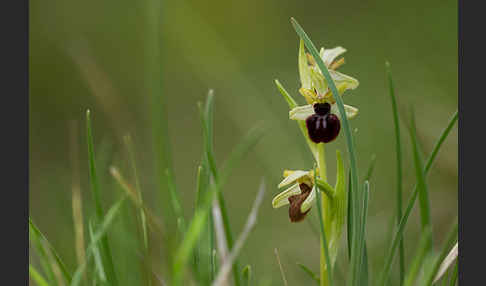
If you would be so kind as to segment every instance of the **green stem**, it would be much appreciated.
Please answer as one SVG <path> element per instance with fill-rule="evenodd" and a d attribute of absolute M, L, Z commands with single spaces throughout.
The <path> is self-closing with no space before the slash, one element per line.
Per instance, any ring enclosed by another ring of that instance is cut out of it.
<path fill-rule="evenodd" d="M 330 219 L 331 217 L 329 212 L 330 210 L 330 199 L 326 196 L 320 196 L 323 213 L 322 219 L 324 220 L 323 223 L 324 227 L 325 235 L 328 239 L 330 236 L 330 230 L 329 226 L 331 225 Z M 320 286 L 329 286 L 329 279 L 328 268 L 326 262 L 325 250 L 321 241 L 320 262 Z M 321 144 L 317 144 L 318 163 L 319 173 L 319 177 L 325 181 L 327 180 L 324 143 L 319 143 Z M 323 239 L 321 236 L 321 240 Z"/>

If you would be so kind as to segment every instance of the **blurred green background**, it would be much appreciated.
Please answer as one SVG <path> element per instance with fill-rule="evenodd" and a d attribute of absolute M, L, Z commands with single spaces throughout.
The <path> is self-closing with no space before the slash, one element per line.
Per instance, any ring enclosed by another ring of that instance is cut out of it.
<path fill-rule="evenodd" d="M 148 1 L 94 1 L 30 0 L 30 214 L 65 259 L 71 270 L 76 264 L 71 204 L 71 187 L 73 179 L 72 151 L 79 156 L 79 171 L 85 217 L 92 216 L 85 132 L 85 110 L 91 108 L 94 125 L 95 148 L 107 209 L 120 194 L 108 172 L 109 165 L 118 165 L 130 180 L 126 151 L 121 139 L 126 132 L 133 136 L 143 193 L 151 208 L 160 209 L 168 195 L 158 193 L 152 135 L 151 67 L 160 67 L 161 94 L 166 104 L 167 114 L 162 110 L 156 116 L 163 124 L 167 124 L 177 185 L 182 197 L 186 220 L 193 214 L 197 165 L 201 161 L 202 135 L 196 102 L 205 100 L 208 89 L 215 90 L 215 152 L 219 167 L 233 147 L 251 127 L 262 121 L 270 130 L 232 175 L 224 191 L 234 234 L 240 233 L 263 176 L 266 180 L 267 190 L 257 224 L 242 252 L 240 264 L 251 264 L 257 281 L 267 278 L 274 285 L 282 285 L 273 248 L 278 248 L 290 285 L 310 284 L 311 280 L 294 263 L 301 262 L 318 272 L 319 242 L 307 222 L 290 224 L 286 208 L 275 210 L 270 206 L 284 169 L 312 169 L 312 161 L 295 122 L 288 119 L 288 108 L 272 81 L 277 78 L 303 104 L 297 91 L 300 86 L 297 67 L 298 38 L 288 19 L 295 17 L 317 45 L 329 48 L 339 45 L 347 49 L 346 64 L 339 70 L 360 80 L 359 88 L 346 94 L 344 101 L 360 109 L 359 116 L 350 122 L 357 130 L 356 137 L 359 165 L 364 174 L 372 156 L 376 153 L 376 166 L 371 183 L 371 200 L 367 233 L 371 273 L 380 271 L 390 238 L 389 228 L 395 213 L 395 144 L 390 100 L 385 79 L 384 60 L 391 62 L 402 119 L 408 118 L 410 106 L 415 108 L 419 137 L 425 157 L 457 106 L 457 1 L 444 0 L 422 1 L 288 1 L 278 0 L 256 1 L 161 1 L 159 32 L 149 30 L 149 13 L 157 13 Z M 442 241 L 457 215 L 457 127 L 454 127 L 428 177 L 436 245 Z M 410 142 L 405 123 L 401 125 L 404 150 L 404 188 L 406 201 L 415 181 Z M 414 255 L 419 235 L 417 207 L 407 228 L 405 243 L 407 261 Z M 341 136 L 327 147 L 330 183 L 335 184 L 335 149 L 345 150 L 345 139 Z M 125 269 L 120 260 L 118 272 L 124 285 L 132 285 L 137 269 Z M 118 259 L 127 260 L 134 252 L 130 243 L 114 245 Z M 154 43 L 159 45 L 160 58 L 153 57 L 149 49 Z M 72 133 L 77 135 L 78 149 L 69 142 Z M 338 265 L 343 266 L 346 260 L 342 246 Z M 155 34 L 160 34 L 160 43 L 153 40 Z M 316 211 L 312 209 L 310 219 L 315 219 Z M 111 236 L 128 234 L 114 231 Z"/>

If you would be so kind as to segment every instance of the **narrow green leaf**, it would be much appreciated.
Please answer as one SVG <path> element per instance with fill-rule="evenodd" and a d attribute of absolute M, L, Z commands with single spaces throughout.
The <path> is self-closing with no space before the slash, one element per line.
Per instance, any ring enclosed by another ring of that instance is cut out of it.
<path fill-rule="evenodd" d="M 95 204 L 97 223 L 101 222 L 104 216 L 104 213 L 101 201 L 101 196 L 99 180 L 97 175 L 95 159 L 94 148 L 91 119 L 90 110 L 86 110 L 86 120 L 87 142 L 88 147 L 89 169 L 90 180 L 92 192 Z M 114 266 L 111 253 L 110 247 L 107 236 L 101 237 L 101 250 L 104 264 L 105 264 L 107 272 L 106 272 L 108 281 L 114 286 L 118 284 L 117 280 Z"/>
<path fill-rule="evenodd" d="M 49 286 L 49 284 L 43 276 L 30 264 L 29 265 L 29 274 L 32 280 L 39 286 Z"/>
<path fill-rule="evenodd" d="M 242 273 L 243 286 L 249 286 L 251 281 L 251 266 L 249 265 L 247 265 L 243 268 Z"/>
<path fill-rule="evenodd" d="M 431 228 L 430 203 L 428 191 L 428 187 L 425 178 L 425 174 L 423 166 L 423 163 L 416 136 L 416 132 L 415 117 L 412 111 L 412 115 L 410 133 L 413 150 L 415 168 L 417 180 L 417 186 L 419 190 L 419 202 L 422 226 L 422 230 L 425 230 L 427 228 Z M 429 246 L 428 250 L 431 250 L 433 243 L 431 234 L 429 238 Z"/>
<path fill-rule="evenodd" d="M 181 207 L 180 197 L 175 184 L 173 175 L 169 169 L 166 169 L 166 173 L 169 193 L 170 194 L 172 206 L 175 214 L 178 227 L 181 234 L 184 234 L 185 230 L 185 220 L 183 214 L 182 205 Z"/>
<path fill-rule="evenodd" d="M 95 269 L 95 272 L 100 282 L 104 283 L 106 282 L 106 276 L 101 257 L 101 254 L 99 248 L 99 243 L 95 243 L 94 245 L 93 243 L 93 253 Z M 93 241 L 94 239 L 94 230 L 92 222 L 90 220 L 89 225 L 89 230 L 90 240 Z"/>
<path fill-rule="evenodd" d="M 211 89 L 207 100 L 205 112 L 202 112 L 200 105 L 201 120 L 203 124 L 204 137 L 206 141 L 206 155 L 209 165 L 210 173 L 216 184 L 221 185 L 225 183 L 220 181 L 220 177 L 216 165 L 213 152 L 212 130 L 213 120 L 213 98 L 214 96 Z M 229 220 L 228 212 L 225 203 L 223 194 L 218 187 L 217 200 L 222 213 L 224 231 L 226 239 L 228 245 L 228 249 L 232 249 L 234 241 Z M 233 266 L 233 274 L 236 286 L 240 286 L 239 267 L 236 260 Z M 213 265 L 215 261 L 211 261 L 211 265 Z M 211 270 L 214 270 L 213 266 Z M 214 242 L 214 237 L 212 239 Z"/>
<path fill-rule="evenodd" d="M 366 177 L 365 175 L 364 181 L 370 181 L 371 178 L 375 167 L 376 161 L 376 156 L 374 153 L 371 158 L 370 164 L 367 170 Z"/>
<path fill-rule="evenodd" d="M 348 193 L 347 214 L 347 237 L 348 259 L 351 259 L 352 246 L 353 228 L 354 228 L 353 223 L 353 210 L 352 208 L 353 204 L 352 200 L 351 179 L 351 170 L 349 170 L 348 175 Z"/>
<path fill-rule="evenodd" d="M 143 204 L 143 200 L 140 183 L 137 168 L 135 157 L 135 153 L 131 136 L 127 135 L 123 137 L 129 156 L 130 165 L 132 166 L 132 170 L 135 181 L 135 190 L 137 193 L 138 200 L 142 206 Z M 139 208 L 139 214 L 140 224 L 142 229 L 143 245 L 146 253 L 148 250 L 148 231 L 146 217 L 143 208 Z"/>
<path fill-rule="evenodd" d="M 335 189 L 325 181 L 322 179 L 318 177 L 316 179 L 316 184 L 319 185 L 319 189 L 325 193 L 328 198 L 333 199 L 335 195 Z"/>
<path fill-rule="evenodd" d="M 292 109 L 298 106 L 297 102 L 292 98 L 292 97 L 285 89 L 277 79 L 275 79 L 275 83 L 279 91 L 286 101 L 289 107 L 289 109 Z"/>
<path fill-rule="evenodd" d="M 396 149 L 397 177 L 396 200 L 397 208 L 397 225 L 398 225 L 402 216 L 402 200 L 403 194 L 402 185 L 402 153 L 399 117 L 396 98 L 391 70 L 389 62 L 385 63 L 388 80 L 390 98 L 391 98 L 393 118 L 394 122 Z M 404 241 L 400 237 L 399 254 L 399 285 L 403 285 L 405 272 L 404 249 Z"/>
<path fill-rule="evenodd" d="M 363 211 L 363 215 L 361 218 L 361 227 L 359 236 L 358 236 L 360 244 L 358 248 L 358 261 L 359 265 L 355 269 L 356 273 L 351 276 L 357 280 L 352 283 L 356 285 L 361 285 L 362 281 L 359 280 L 364 276 L 368 276 L 362 273 L 362 270 L 365 263 L 367 264 L 367 262 L 363 262 L 365 258 L 364 251 L 366 240 L 366 226 L 367 216 L 369 197 L 369 182 L 365 181 L 363 189 L 364 190 Z"/>
<path fill-rule="evenodd" d="M 435 262 L 433 266 L 432 270 L 426 278 L 426 284 L 424 285 L 432 285 L 433 281 L 437 274 L 442 263 L 448 254 L 454 244 L 457 240 L 458 229 L 458 225 L 457 221 L 456 221 L 445 242 L 438 258 Z"/>
<path fill-rule="evenodd" d="M 309 275 L 309 277 L 317 283 L 318 286 L 320 284 L 320 280 L 317 274 L 314 273 L 314 272 L 304 265 L 300 263 L 297 263 L 297 264 L 305 273 Z"/>
<path fill-rule="evenodd" d="M 108 210 L 103 218 L 101 223 L 97 229 L 96 229 L 89 245 L 86 252 L 87 256 L 86 262 L 78 266 L 74 274 L 71 282 L 71 286 L 76 286 L 80 285 L 82 278 L 83 274 L 86 270 L 87 265 L 93 256 L 97 244 L 101 243 L 106 233 L 116 217 L 118 215 L 122 205 L 126 198 L 126 196 L 122 196 L 124 197 L 119 200 Z"/>
<path fill-rule="evenodd" d="M 318 213 L 319 220 L 320 224 L 321 242 L 321 246 L 324 250 L 326 265 L 328 277 L 327 275 L 328 282 L 327 280 L 328 283 L 324 283 L 324 285 L 327 285 L 332 286 L 333 284 L 332 271 L 332 267 L 326 235 L 324 225 L 324 219 L 323 215 L 322 204 L 321 205 L 322 199 L 320 189 L 318 185 L 317 184 L 315 185 L 316 191 L 316 202 Z M 314 173 L 314 181 L 316 181 L 317 170 L 315 168 Z M 321 277 L 322 280 L 325 277 Z"/>
<path fill-rule="evenodd" d="M 415 186 L 412 194 L 407 204 L 406 208 L 396 232 L 391 244 L 390 250 L 386 256 L 384 266 L 382 271 L 380 275 L 380 281 L 379 285 L 385 285 L 389 277 L 390 272 L 396 252 L 399 243 L 402 237 L 405 227 L 407 223 L 415 202 L 417 198 L 419 189 Z M 458 118 L 458 112 L 456 111 L 452 116 L 448 124 L 439 137 L 425 165 L 424 173 L 427 174 L 429 170 L 437 155 L 440 148 L 452 129 Z"/>
<path fill-rule="evenodd" d="M 72 278 L 70 273 L 67 269 L 64 263 L 57 252 L 41 231 L 39 230 L 30 217 L 29 218 L 29 239 L 37 246 L 37 250 L 41 256 L 41 263 L 46 263 L 45 267 L 45 271 L 52 273 L 52 279 L 54 279 L 54 275 L 52 270 L 47 252 L 48 250 L 51 254 L 55 262 L 59 268 L 66 282 L 70 283 Z M 47 246 L 47 250 L 44 247 L 43 244 Z M 50 283 L 55 283 L 55 279 Z"/>
<path fill-rule="evenodd" d="M 409 271 L 404 282 L 404 286 L 412 286 L 415 281 L 416 280 L 425 258 L 428 252 L 430 242 L 431 232 L 427 226 L 421 234 L 421 238 L 419 244 L 416 254 L 412 261 Z"/>

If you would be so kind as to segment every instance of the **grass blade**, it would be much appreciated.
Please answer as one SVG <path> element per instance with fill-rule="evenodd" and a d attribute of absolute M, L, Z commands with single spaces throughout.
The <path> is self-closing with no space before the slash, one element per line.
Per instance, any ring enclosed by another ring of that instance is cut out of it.
<path fill-rule="evenodd" d="M 431 227 L 430 207 L 430 203 L 427 184 L 425 180 L 425 176 L 423 167 L 423 163 L 421 157 L 421 152 L 420 152 L 416 136 L 416 131 L 415 118 L 413 112 L 412 113 L 411 126 L 410 130 L 410 134 L 412 143 L 414 158 L 414 162 L 417 180 L 417 186 L 419 190 L 419 200 L 420 212 L 421 216 L 422 230 Z M 432 246 L 432 234 L 429 238 L 429 251 Z"/>
<path fill-rule="evenodd" d="M 384 267 L 382 271 L 379 285 L 385 285 L 390 273 L 391 268 L 396 252 L 397 248 L 402 236 L 404 230 L 407 223 L 415 202 L 417 198 L 419 189 L 415 186 L 412 194 L 407 204 L 407 206 L 403 215 L 394 237 L 389 251 L 385 259 Z M 452 129 L 458 118 L 458 112 L 456 111 L 452 116 L 447 126 L 442 132 L 439 137 L 425 165 L 424 174 L 426 175 L 430 169 L 437 155 L 440 148 Z"/>
<path fill-rule="evenodd" d="M 321 201 L 322 201 L 320 188 L 319 188 L 318 184 L 315 184 L 316 192 L 316 203 L 317 207 L 320 226 L 321 246 L 324 250 L 326 265 L 328 276 L 328 280 L 326 284 L 324 281 L 324 285 L 328 285 L 332 286 L 333 284 L 332 273 L 332 266 L 329 253 L 328 244 L 326 237 L 325 229 L 324 226 L 324 222 L 323 211 Z M 317 171 L 318 170 L 314 170 L 314 181 L 316 181 Z M 322 280 L 325 277 L 321 277 Z"/>
<path fill-rule="evenodd" d="M 69 145 L 70 149 L 70 160 L 72 172 L 72 182 L 71 186 L 72 200 L 72 212 L 74 228 L 75 245 L 76 255 L 78 265 L 84 263 L 85 259 L 85 252 L 84 229 L 82 199 L 80 183 L 79 158 L 79 148 L 78 144 L 79 138 L 78 121 L 72 120 L 69 127 L 70 137 L 69 135 L 70 143 Z"/>
<path fill-rule="evenodd" d="M 448 267 L 454 261 L 454 256 L 448 256 L 450 250 L 453 255 L 455 253 L 450 249 L 457 240 L 458 229 L 458 225 L 457 220 L 449 234 L 447 239 L 441 250 L 440 254 L 426 280 L 426 285 L 431 285 L 440 278 Z M 457 255 L 457 248 L 456 249 L 456 257 Z M 449 257 L 449 260 L 445 259 Z M 457 242 L 455 246 L 457 247 Z M 442 272 L 441 270 L 442 267 Z"/>
<path fill-rule="evenodd" d="M 90 110 L 86 110 L 86 123 L 87 139 L 89 162 L 89 171 L 91 187 L 94 201 L 97 221 L 96 223 L 100 223 L 103 219 L 104 215 L 101 199 L 100 186 L 97 174 L 95 163 L 94 145 L 93 140 L 91 119 Z M 118 284 L 115 271 L 110 248 L 107 236 L 103 236 L 101 239 L 101 250 L 104 264 L 107 271 L 107 278 L 113 286 L 115 286 Z"/>
<path fill-rule="evenodd" d="M 169 169 L 166 169 L 166 172 L 165 172 L 167 179 L 168 188 L 171 200 L 172 206 L 176 219 L 178 228 L 180 233 L 184 235 L 185 229 L 185 221 L 180 201 L 181 201 L 175 184 L 173 175 Z"/>
<path fill-rule="evenodd" d="M 367 170 L 366 177 L 365 175 L 364 181 L 370 181 L 371 178 L 373 173 L 376 162 L 376 156 L 374 153 L 371 157 L 371 159 L 370 164 Z"/>
<path fill-rule="evenodd" d="M 142 206 L 143 204 L 143 200 L 140 183 L 138 173 L 135 157 L 134 147 L 133 146 L 133 142 L 130 135 L 124 136 L 124 141 L 128 152 L 130 164 L 132 167 L 133 176 L 135 181 L 135 190 L 137 194 L 138 200 Z M 142 228 L 142 235 L 143 239 L 142 239 L 145 251 L 147 252 L 149 247 L 148 242 L 148 231 L 146 218 L 145 213 L 141 207 L 139 214 L 140 224 Z"/>
<path fill-rule="evenodd" d="M 404 286 L 412 286 L 416 279 L 418 275 L 425 258 L 429 252 L 430 245 L 431 233 L 430 228 L 426 227 L 422 233 L 418 248 L 415 256 L 411 264 L 409 272 L 404 282 Z"/>
<path fill-rule="evenodd" d="M 403 173 L 402 168 L 402 153 L 399 117 L 396 98 L 395 93 L 391 70 L 389 62 L 385 62 L 387 76 L 388 78 L 389 92 L 391 100 L 394 125 L 395 132 L 396 152 L 397 174 L 396 202 L 397 206 L 397 226 L 400 222 L 400 218 L 402 217 L 402 207 L 403 203 L 402 200 L 403 194 L 402 185 L 403 187 L 402 180 Z M 399 252 L 399 285 L 403 285 L 405 272 L 404 249 L 404 241 L 400 237 Z"/>
<path fill-rule="evenodd" d="M 348 259 L 351 259 L 353 230 L 353 215 L 354 217 L 352 206 L 353 206 L 353 202 L 351 186 L 351 169 L 348 173 L 348 196 L 347 217 L 347 239 Z"/>
<path fill-rule="evenodd" d="M 242 276 L 243 286 L 249 286 L 251 281 L 251 267 L 250 265 L 247 265 L 243 268 L 242 272 Z"/>
<path fill-rule="evenodd" d="M 126 198 L 124 195 L 120 200 L 113 205 L 106 213 L 106 214 L 103 218 L 101 223 L 94 233 L 91 241 L 86 251 L 87 257 L 86 263 L 79 265 L 74 274 L 71 282 L 71 286 L 76 286 L 80 285 L 81 281 L 83 275 L 86 270 L 87 265 L 94 254 L 97 244 L 101 243 L 106 234 L 106 233 L 116 217 L 117 217 L 122 205 Z"/>
<path fill-rule="evenodd" d="M 358 251 L 360 264 L 356 271 L 355 277 L 357 277 L 357 284 L 359 285 L 368 284 L 367 277 L 368 279 L 368 266 L 366 246 L 366 224 L 368 211 L 369 195 L 369 182 L 365 180 L 364 187 L 363 213 L 361 224 L 361 233 L 359 237 L 361 238 L 361 244 Z M 363 281 L 363 278 L 367 280 Z"/>
<path fill-rule="evenodd" d="M 102 283 L 106 283 L 106 276 L 102 261 L 98 243 L 94 244 L 93 245 L 93 249 L 92 247 L 94 260 L 95 270 L 95 274 Z M 89 230 L 90 240 L 94 242 L 94 230 L 92 222 L 90 220 L 89 225 Z"/>
<path fill-rule="evenodd" d="M 320 284 L 320 280 L 318 276 L 314 272 L 304 265 L 300 263 L 297 263 L 297 264 L 304 272 L 308 274 L 310 278 L 316 282 L 318 286 Z"/>
<path fill-rule="evenodd" d="M 49 286 L 49 284 L 43 276 L 30 264 L 29 265 L 29 275 L 34 282 L 39 286 Z"/>
<path fill-rule="evenodd" d="M 274 250 L 279 267 L 284 286 L 288 286 L 288 284 L 283 267 L 281 262 L 277 248 L 274 249 Z"/>
<path fill-rule="evenodd" d="M 71 274 L 67 269 L 64 263 L 61 259 L 57 252 L 41 231 L 35 225 L 29 216 L 29 239 L 34 240 L 35 244 L 39 245 L 38 250 L 42 253 L 38 253 L 43 257 L 40 259 L 43 259 L 47 265 L 45 266 L 53 273 L 52 269 L 50 265 L 49 258 L 46 250 L 43 246 L 44 243 L 51 254 L 57 266 L 60 269 L 63 276 L 67 283 L 71 283 Z"/>
<path fill-rule="evenodd" d="M 454 266 L 454 271 L 450 281 L 450 286 L 452 286 L 456 285 L 456 283 L 458 275 L 458 262 L 457 260 L 455 267 Z"/>

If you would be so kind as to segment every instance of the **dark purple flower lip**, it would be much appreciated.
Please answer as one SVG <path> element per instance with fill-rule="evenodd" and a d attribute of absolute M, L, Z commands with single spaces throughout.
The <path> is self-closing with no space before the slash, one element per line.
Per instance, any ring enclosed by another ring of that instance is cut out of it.
<path fill-rule="evenodd" d="M 303 213 L 301 211 L 301 207 L 303 202 L 304 202 L 311 192 L 311 188 L 306 184 L 302 182 L 299 186 L 300 190 L 301 190 L 301 194 L 295 195 L 289 197 L 288 200 L 290 204 L 289 211 L 289 217 L 291 222 L 299 222 L 303 220 L 306 216 L 310 209 Z"/>
<path fill-rule="evenodd" d="M 331 107 L 329 103 L 317 103 L 313 106 L 315 114 L 310 115 L 306 120 L 306 125 L 308 132 L 309 138 L 315 143 L 327 143 L 333 141 L 338 135 L 340 131 L 340 121 L 336 114 L 330 113 Z"/>

